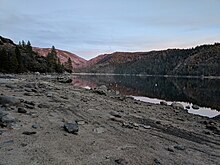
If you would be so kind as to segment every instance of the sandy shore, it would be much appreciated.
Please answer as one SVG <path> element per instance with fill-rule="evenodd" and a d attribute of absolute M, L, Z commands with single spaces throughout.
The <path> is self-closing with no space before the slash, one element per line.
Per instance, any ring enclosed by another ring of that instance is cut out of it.
<path fill-rule="evenodd" d="M 196 165 L 213 165 L 220 164 L 220 125 L 219 118 L 211 119 L 195 115 L 188 114 L 186 110 L 165 105 L 158 105 L 137 101 L 117 94 L 113 91 L 108 91 L 104 89 L 98 90 L 92 90 L 77 88 L 61 79 L 57 80 L 57 76 L 29 75 L 17 75 L 9 76 L 1 75 L 0 92 L 1 95 L 0 104 L 5 104 L 0 106 L 0 164 L 3 165 L 48 165 L 115 165 L 119 164 L 140 165 L 173 165 L 177 164 Z M 74 122 L 75 120 L 79 130 L 77 134 L 68 133 L 64 128 L 64 124 Z"/>

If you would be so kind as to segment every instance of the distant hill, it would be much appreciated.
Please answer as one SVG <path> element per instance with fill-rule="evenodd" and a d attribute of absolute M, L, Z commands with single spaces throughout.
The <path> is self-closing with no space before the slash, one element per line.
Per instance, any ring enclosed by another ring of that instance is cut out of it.
<path fill-rule="evenodd" d="M 72 62 L 73 69 L 81 67 L 81 66 L 86 64 L 87 61 L 84 59 L 74 54 L 67 51 L 56 49 L 57 55 L 60 60 L 60 61 L 62 64 L 66 62 L 67 62 L 68 58 L 70 58 Z M 33 51 L 37 52 L 38 54 L 43 56 L 46 57 L 47 55 L 51 50 L 51 48 L 41 48 L 33 47 Z"/>
<path fill-rule="evenodd" d="M 170 49 L 158 51 L 144 52 L 136 52 L 132 53 L 124 52 L 116 52 L 111 54 L 107 54 L 100 56 L 88 61 L 87 65 L 82 65 L 78 71 L 81 72 L 104 73 L 130 74 L 143 74 L 166 75 L 190 75 L 199 76 L 203 75 L 208 76 L 220 76 L 220 44 L 218 43 L 211 45 L 203 45 L 190 49 Z"/>

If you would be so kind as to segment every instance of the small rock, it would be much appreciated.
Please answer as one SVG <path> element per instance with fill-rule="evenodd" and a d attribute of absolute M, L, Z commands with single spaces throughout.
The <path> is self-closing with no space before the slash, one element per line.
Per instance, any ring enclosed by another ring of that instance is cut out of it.
<path fill-rule="evenodd" d="M 27 93 L 27 92 L 23 94 L 26 96 L 33 96 L 33 94 L 31 93 Z"/>
<path fill-rule="evenodd" d="M 192 108 L 196 110 L 198 110 L 200 107 L 197 105 L 192 105 Z"/>
<path fill-rule="evenodd" d="M 65 123 L 64 125 L 64 129 L 69 133 L 77 134 L 79 130 L 78 123 L 74 122 L 70 123 Z"/>
<path fill-rule="evenodd" d="M 156 121 L 156 124 L 161 124 L 161 121 Z"/>
<path fill-rule="evenodd" d="M 174 152 L 173 148 L 168 147 L 167 150 L 170 152 Z"/>
<path fill-rule="evenodd" d="M 118 159 L 117 160 L 116 158 L 115 163 L 121 165 L 125 165 L 129 163 L 124 159 L 120 158 Z"/>
<path fill-rule="evenodd" d="M 163 101 L 162 102 L 161 100 L 160 105 L 164 105 L 167 106 L 168 105 L 167 102 Z"/>
<path fill-rule="evenodd" d="M 70 79 L 62 79 L 58 81 L 61 83 L 72 83 L 72 79 L 68 78 Z"/>
<path fill-rule="evenodd" d="M 152 126 L 141 124 L 139 126 L 145 129 L 150 129 L 151 127 Z"/>
<path fill-rule="evenodd" d="M 118 113 L 114 111 L 111 111 L 109 114 L 115 117 L 121 118 L 122 116 Z"/>
<path fill-rule="evenodd" d="M 190 106 L 188 105 L 184 108 L 189 109 L 190 109 Z"/>
<path fill-rule="evenodd" d="M 171 104 L 172 107 L 176 109 L 184 109 L 184 106 L 182 104 L 174 102 L 174 103 Z"/>
<path fill-rule="evenodd" d="M 26 104 L 25 107 L 29 109 L 33 109 L 36 108 L 32 105 Z"/>
<path fill-rule="evenodd" d="M 21 143 L 22 148 L 23 147 L 27 146 L 27 144 L 25 143 Z"/>
<path fill-rule="evenodd" d="M 8 115 L 8 112 L 5 111 L 0 109 L 0 118 L 2 118 L 4 116 Z"/>
<path fill-rule="evenodd" d="M 47 93 L 47 97 L 52 97 L 54 95 L 51 93 Z"/>
<path fill-rule="evenodd" d="M 139 124 L 135 123 L 129 123 L 131 124 L 135 127 L 139 127 Z"/>
<path fill-rule="evenodd" d="M 15 122 L 15 118 L 13 117 L 9 114 L 4 116 L 1 118 L 1 121 L 4 123 L 11 123 Z"/>
<path fill-rule="evenodd" d="M 18 113 L 27 113 L 27 111 L 23 108 L 19 107 L 18 109 Z"/>
<path fill-rule="evenodd" d="M 6 84 L 5 87 L 12 89 L 18 88 L 17 87 L 17 85 L 11 84 Z"/>
<path fill-rule="evenodd" d="M 185 146 L 181 145 L 175 145 L 174 148 L 178 150 L 185 150 L 186 149 Z"/>
<path fill-rule="evenodd" d="M 33 91 L 29 88 L 25 89 L 26 92 L 31 92 Z"/>
<path fill-rule="evenodd" d="M 33 124 L 32 127 L 32 128 L 37 129 L 40 127 L 41 127 L 41 126 L 37 124 Z"/>
<path fill-rule="evenodd" d="M 119 91 L 115 91 L 115 94 L 118 95 L 121 93 Z"/>
<path fill-rule="evenodd" d="M 37 75 L 40 75 L 40 72 L 36 72 L 33 74 Z"/>
<path fill-rule="evenodd" d="M 77 121 L 78 124 L 81 125 L 82 125 L 86 124 L 86 122 L 82 120 L 81 121 Z"/>
<path fill-rule="evenodd" d="M 25 131 L 21 134 L 28 135 L 32 135 L 37 133 L 34 131 Z"/>
<path fill-rule="evenodd" d="M 131 123 L 125 123 L 125 122 L 121 125 L 124 127 L 129 129 L 133 129 L 134 128 L 133 125 L 129 124 Z"/>
<path fill-rule="evenodd" d="M 158 159 L 154 159 L 154 161 L 155 165 L 162 165 L 162 164 Z"/>
<path fill-rule="evenodd" d="M 45 103 L 42 103 L 37 106 L 40 108 L 49 108 L 51 106 Z"/>
<path fill-rule="evenodd" d="M 94 132 L 99 134 L 105 132 L 105 129 L 103 127 L 100 127 L 96 128 L 93 130 Z"/>

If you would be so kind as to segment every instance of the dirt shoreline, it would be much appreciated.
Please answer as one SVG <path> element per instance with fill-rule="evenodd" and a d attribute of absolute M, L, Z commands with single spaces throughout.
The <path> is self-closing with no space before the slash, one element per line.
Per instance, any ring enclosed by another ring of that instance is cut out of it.
<path fill-rule="evenodd" d="M 1 121 L 0 136 L 0 165 L 7 165 L 51 164 L 56 165 L 112 165 L 123 164 L 138 165 L 169 165 L 175 164 L 200 165 L 220 165 L 220 125 L 219 118 L 212 119 L 191 114 L 188 114 L 186 110 L 175 108 L 165 105 L 159 105 L 137 101 L 120 95 L 116 95 L 114 91 L 100 90 L 89 90 L 75 87 L 70 84 L 60 80 L 57 75 L 12 75 L 12 77 L 5 75 L 1 75 L 0 77 L 5 80 L 0 83 L 0 92 L 1 96 L 10 96 L 20 101 L 13 100 L 4 106 L 0 106 L 0 117 L 5 113 L 14 120 L 9 122 Z M 63 127 L 66 122 L 71 122 L 77 120 L 79 128 L 78 134 L 72 134 L 65 131 Z"/>

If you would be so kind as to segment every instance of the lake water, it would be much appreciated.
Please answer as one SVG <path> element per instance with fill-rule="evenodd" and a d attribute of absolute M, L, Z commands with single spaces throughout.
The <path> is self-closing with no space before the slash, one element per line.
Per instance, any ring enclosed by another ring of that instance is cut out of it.
<path fill-rule="evenodd" d="M 173 102 L 179 102 L 190 109 L 187 109 L 189 113 L 197 114 L 203 116 L 212 117 L 216 116 L 220 114 L 220 79 L 210 79 L 188 78 L 157 77 L 149 76 L 142 76 L 104 75 L 77 75 L 73 76 L 73 85 L 75 86 L 86 88 L 93 88 L 97 87 L 101 85 L 106 85 L 110 89 L 117 91 L 124 95 L 132 96 L 138 100 L 159 104 L 161 100 L 162 101 L 166 101 L 169 105 Z M 200 108 L 196 110 L 192 108 L 192 104 L 198 105 Z"/>

